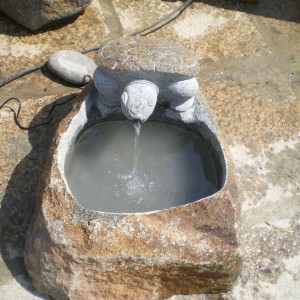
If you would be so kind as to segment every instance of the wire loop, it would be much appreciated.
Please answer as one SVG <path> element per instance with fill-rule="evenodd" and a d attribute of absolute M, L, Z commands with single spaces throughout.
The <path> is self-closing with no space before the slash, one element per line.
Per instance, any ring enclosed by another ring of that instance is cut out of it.
<path fill-rule="evenodd" d="M 140 35 L 144 36 L 149 34 L 159 29 L 168 24 L 180 15 L 188 6 L 194 2 L 194 0 L 188 0 L 171 12 L 152 24 L 148 26 L 129 35 L 130 36 L 135 36 Z M 12 112 L 14 116 L 14 120 L 17 126 L 22 130 L 29 130 L 41 126 L 49 124 L 53 120 L 50 118 L 46 121 L 32 126 L 26 127 L 22 126 L 19 121 L 19 116 L 21 109 L 21 101 L 15 97 L 11 97 L 5 101 L 1 106 L 0 104 L 0 110 L 4 108 L 8 109 Z M 22 71 L 14 74 L 1 81 L 0 82 L 0 88 L 13 81 L 38 70 L 47 65 L 43 63 L 36 66 Z M 78 96 L 73 94 L 64 101 L 60 103 L 54 101 L 52 106 L 49 111 L 50 116 L 55 108 L 55 107 L 63 105 Z M 98 50 L 101 46 L 97 46 L 82 51 L 79 53 L 83 54 L 94 51 Z M 17 111 L 7 104 L 12 101 L 17 101 L 18 105 Z"/>
<path fill-rule="evenodd" d="M 10 110 L 13 114 L 16 125 L 22 130 L 30 130 L 38 127 L 41 126 L 49 124 L 52 120 L 52 117 L 49 117 L 49 119 L 44 122 L 40 123 L 30 126 L 26 127 L 20 124 L 19 119 L 19 117 L 21 109 L 21 102 L 18 98 L 12 97 L 6 100 L 1 106 L 0 104 L 0 110 L 6 108 Z M 59 103 L 60 102 L 53 101 L 52 106 L 48 112 L 49 116 L 51 115 L 55 107 L 64 105 L 65 104 L 73 99 L 78 95 L 76 94 L 71 94 L 67 99 Z M 17 110 L 8 105 L 7 104 L 12 101 L 16 101 L 18 103 L 18 107 Z"/>

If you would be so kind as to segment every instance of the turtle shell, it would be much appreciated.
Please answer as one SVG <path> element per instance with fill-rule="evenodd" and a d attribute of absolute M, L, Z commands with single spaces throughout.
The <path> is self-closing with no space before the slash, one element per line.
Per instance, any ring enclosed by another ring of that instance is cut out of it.
<path fill-rule="evenodd" d="M 128 37 L 116 39 L 110 41 L 99 49 L 96 55 L 96 61 L 99 66 L 113 70 L 126 71 L 144 71 L 163 72 L 181 74 L 191 77 L 197 76 L 198 72 L 198 62 L 194 55 L 184 47 L 177 44 L 161 38 L 146 37 L 140 36 L 142 37 Z"/>

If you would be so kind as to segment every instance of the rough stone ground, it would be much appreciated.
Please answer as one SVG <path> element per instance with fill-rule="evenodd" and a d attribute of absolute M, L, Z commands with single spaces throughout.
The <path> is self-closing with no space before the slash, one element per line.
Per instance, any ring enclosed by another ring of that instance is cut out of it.
<path fill-rule="evenodd" d="M 233 290 L 227 294 L 209 295 L 173 296 L 175 300 L 196 299 L 206 300 L 223 299 L 299 299 L 300 287 L 300 104 L 300 15 L 299 0 L 261 0 L 258 5 L 226 0 L 205 0 L 195 2 L 176 20 L 153 34 L 181 43 L 197 54 L 202 70 L 198 80 L 219 124 L 233 156 L 241 195 L 242 219 L 240 226 L 241 251 L 244 258 L 243 270 Z M 23 248 L 27 229 L 34 209 L 36 186 L 51 139 L 56 125 L 73 105 L 71 101 L 66 105 L 55 109 L 52 124 L 29 131 L 21 131 L 14 125 L 12 113 L 6 109 L 0 111 L 0 196 L 2 200 L 0 214 L 0 245 L 1 249 L 0 268 L 0 299 L 49 299 L 34 291 L 23 266 Z M 0 79 L 18 71 L 45 61 L 55 50 L 64 49 L 80 50 L 97 45 L 112 37 L 133 32 L 155 21 L 181 3 L 146 0 L 133 1 L 125 0 L 94 0 L 85 13 L 65 26 L 33 34 L 14 24 L 4 16 L 0 15 Z M 63 101 L 66 95 L 80 92 L 79 88 L 67 84 L 43 69 L 1 88 L 0 103 L 10 97 L 18 97 L 22 102 L 21 123 L 25 125 L 40 122 L 48 117 L 49 106 L 54 100 Z"/>

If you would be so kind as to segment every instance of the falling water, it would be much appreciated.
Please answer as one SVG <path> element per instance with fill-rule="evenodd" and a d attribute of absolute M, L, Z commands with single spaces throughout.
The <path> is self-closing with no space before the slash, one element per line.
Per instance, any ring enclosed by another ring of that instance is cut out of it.
<path fill-rule="evenodd" d="M 132 173 L 132 176 L 137 175 L 138 162 L 139 158 L 140 150 L 140 138 L 141 126 L 141 122 L 139 121 L 135 122 L 134 123 L 135 134 L 134 147 L 134 161 Z"/>

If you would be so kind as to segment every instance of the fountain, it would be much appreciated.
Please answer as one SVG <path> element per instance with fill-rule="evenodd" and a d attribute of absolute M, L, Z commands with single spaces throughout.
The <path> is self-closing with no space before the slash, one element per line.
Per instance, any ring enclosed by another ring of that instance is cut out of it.
<path fill-rule="evenodd" d="M 228 291 L 232 286 L 240 270 L 241 262 L 238 249 L 236 228 L 239 215 L 238 196 L 233 174 L 232 162 L 195 77 L 198 71 L 197 61 L 185 48 L 162 39 L 144 37 L 119 39 L 109 42 L 100 49 L 97 56 L 98 66 L 94 74 L 94 82 L 89 83 L 77 99 L 77 106 L 61 123 L 56 133 L 40 183 L 37 206 L 27 239 L 25 253 L 26 268 L 38 291 L 58 299 L 163 299 L 179 294 L 216 293 Z"/>

